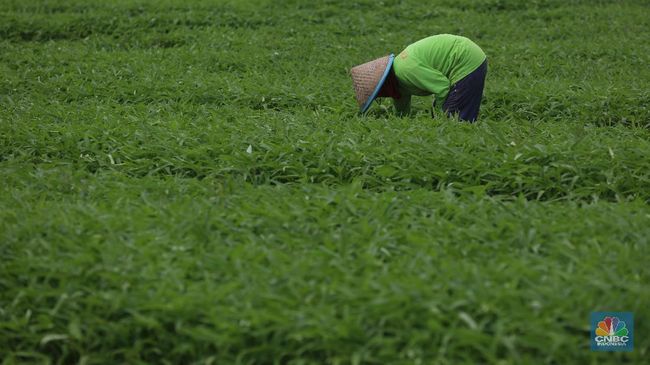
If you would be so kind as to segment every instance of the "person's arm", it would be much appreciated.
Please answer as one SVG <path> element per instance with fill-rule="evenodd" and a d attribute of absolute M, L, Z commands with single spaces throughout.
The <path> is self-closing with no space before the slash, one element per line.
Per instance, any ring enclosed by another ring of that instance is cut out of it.
<path fill-rule="evenodd" d="M 428 67 L 416 67 L 411 70 L 405 75 L 403 75 L 409 83 L 421 90 L 428 92 L 434 95 L 436 104 L 438 108 L 441 108 L 449 92 L 450 84 L 450 80 L 438 70 Z"/>
<path fill-rule="evenodd" d="M 410 114 L 411 96 L 410 94 L 401 93 L 401 97 L 398 99 L 393 98 L 393 101 L 396 113 L 399 116 L 406 116 Z"/>

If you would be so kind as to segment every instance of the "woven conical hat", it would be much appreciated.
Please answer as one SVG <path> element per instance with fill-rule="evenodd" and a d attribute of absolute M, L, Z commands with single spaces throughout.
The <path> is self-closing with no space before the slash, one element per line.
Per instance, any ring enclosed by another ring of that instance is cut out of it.
<path fill-rule="evenodd" d="M 387 77 L 393 62 L 394 55 L 393 54 L 353 67 L 350 71 L 356 96 L 357 102 L 360 108 L 360 112 L 363 113 L 367 110 L 376 96 Z"/>

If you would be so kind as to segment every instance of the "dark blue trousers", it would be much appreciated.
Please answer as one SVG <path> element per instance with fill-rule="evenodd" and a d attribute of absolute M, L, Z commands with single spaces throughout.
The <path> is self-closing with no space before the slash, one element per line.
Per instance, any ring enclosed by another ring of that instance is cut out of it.
<path fill-rule="evenodd" d="M 476 121 L 478 117 L 487 71 L 487 58 L 478 68 L 452 86 L 445 102 L 443 105 L 443 109 L 449 116 L 458 115 L 459 119 L 472 122 Z"/>

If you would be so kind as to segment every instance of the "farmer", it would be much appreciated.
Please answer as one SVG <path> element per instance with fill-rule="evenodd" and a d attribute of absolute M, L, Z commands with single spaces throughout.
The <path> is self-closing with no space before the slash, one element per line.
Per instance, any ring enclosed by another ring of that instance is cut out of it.
<path fill-rule="evenodd" d="M 459 119 L 472 122 L 477 120 L 487 71 L 487 61 L 485 53 L 474 43 L 465 37 L 447 34 L 441 34 L 428 37 L 411 44 L 396 57 L 392 54 L 354 67 L 350 71 L 360 112 L 365 114 L 375 97 L 392 97 L 397 114 L 404 116 L 410 113 L 411 95 L 434 95 L 432 109 L 439 108 L 449 116 L 458 115 Z"/>

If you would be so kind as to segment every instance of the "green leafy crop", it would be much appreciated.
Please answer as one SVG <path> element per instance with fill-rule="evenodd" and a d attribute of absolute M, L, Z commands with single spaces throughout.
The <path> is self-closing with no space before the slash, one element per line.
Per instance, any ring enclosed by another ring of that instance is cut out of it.
<path fill-rule="evenodd" d="M 650 166 L 650 20 L 647 1 L 482 0 L 478 1 L 179 1 L 3 0 L 0 5 L 0 361 L 5 364 L 485 364 L 640 364 L 649 356 Z M 488 54 L 489 70 L 479 123 L 468 124 L 430 113 L 430 98 L 415 98 L 412 117 L 394 117 L 388 101 L 378 101 L 366 117 L 358 117 L 348 70 L 355 65 L 400 50 L 413 41 L 437 33 L 457 33 L 473 39 Z M 589 351 L 589 313 L 607 310 L 635 312 L 635 348 L 631 353 L 597 353 Z"/>

